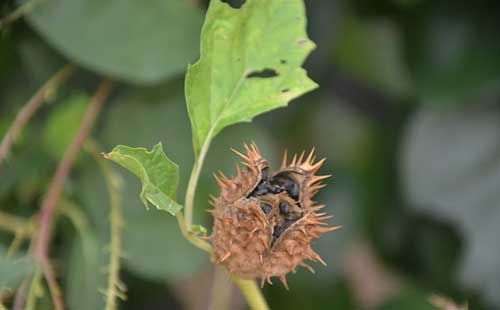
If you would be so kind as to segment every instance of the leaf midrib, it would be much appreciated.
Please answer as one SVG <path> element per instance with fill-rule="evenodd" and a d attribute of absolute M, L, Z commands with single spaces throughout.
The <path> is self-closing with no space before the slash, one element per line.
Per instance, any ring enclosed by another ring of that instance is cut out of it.
<path fill-rule="evenodd" d="M 248 74 L 248 70 L 245 70 L 241 77 L 239 79 L 229 98 L 223 105 L 219 113 L 214 122 L 211 122 L 211 125 L 208 133 L 203 144 L 204 144 L 212 139 L 212 135 L 220 121 L 223 117 L 225 110 L 230 104 L 234 99 L 234 98 L 241 88 L 244 83 L 246 75 Z"/>

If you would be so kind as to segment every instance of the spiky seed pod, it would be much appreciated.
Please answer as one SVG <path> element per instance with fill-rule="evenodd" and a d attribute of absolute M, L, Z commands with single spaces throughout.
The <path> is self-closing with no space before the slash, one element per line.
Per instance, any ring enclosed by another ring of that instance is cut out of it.
<path fill-rule="evenodd" d="M 288 164 L 286 152 L 280 169 L 271 175 L 269 173 L 269 162 L 263 159 L 256 145 L 245 146 L 246 155 L 234 150 L 243 160 L 244 169 L 237 166 L 236 177 L 229 179 L 221 173 L 215 177 L 220 187 L 220 197 L 212 197 L 214 223 L 213 232 L 210 239 L 214 246 L 214 256 L 217 263 L 225 265 L 230 271 L 246 279 L 260 278 L 262 286 L 266 280 L 271 284 L 271 277 L 278 277 L 288 289 L 285 276 L 291 271 L 295 272 L 297 266 L 302 266 L 314 272 L 311 266 L 306 264 L 304 260 L 311 260 L 327 265 L 311 247 L 311 242 L 324 233 L 338 229 L 340 226 L 328 227 L 324 220 L 332 217 L 318 211 L 325 206 L 316 204 L 312 198 L 324 185 L 319 182 L 330 175 L 317 176 L 315 174 L 323 163 L 324 159 L 315 163 L 314 148 L 305 159 L 305 152 L 297 158 L 296 154 Z"/>

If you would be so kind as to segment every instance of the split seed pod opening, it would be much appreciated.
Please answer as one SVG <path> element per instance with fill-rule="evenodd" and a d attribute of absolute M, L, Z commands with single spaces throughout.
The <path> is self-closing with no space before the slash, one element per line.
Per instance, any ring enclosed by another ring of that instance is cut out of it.
<path fill-rule="evenodd" d="M 315 162 L 314 148 L 306 158 L 304 153 L 288 162 L 286 152 L 279 170 L 271 174 L 268 161 L 262 157 L 256 145 L 245 146 L 246 155 L 234 150 L 242 159 L 243 169 L 237 165 L 237 174 L 232 180 L 220 173 L 216 178 L 221 190 L 219 197 L 211 197 L 214 209 L 210 211 L 214 217 L 213 234 L 209 237 L 213 244 L 216 263 L 226 266 L 230 272 L 246 279 L 260 278 L 262 286 L 266 280 L 271 284 L 271 277 L 278 277 L 288 290 L 285 274 L 295 271 L 298 266 L 302 266 L 314 273 L 313 268 L 305 263 L 306 259 L 326 264 L 311 247 L 312 240 L 327 232 L 335 230 L 340 226 L 330 227 L 323 221 L 332 217 L 318 212 L 325 205 L 317 204 L 311 199 L 324 185 L 319 182 L 331 176 L 327 175 L 315 176 L 325 159 Z"/>

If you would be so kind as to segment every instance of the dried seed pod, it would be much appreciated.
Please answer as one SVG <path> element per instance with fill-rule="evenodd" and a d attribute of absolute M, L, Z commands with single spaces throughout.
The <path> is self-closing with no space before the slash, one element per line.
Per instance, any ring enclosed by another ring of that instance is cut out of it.
<path fill-rule="evenodd" d="M 230 271 L 246 279 L 261 278 L 262 286 L 266 280 L 271 284 L 271 277 L 278 277 L 288 289 L 285 274 L 296 270 L 297 266 L 302 266 L 314 272 L 312 268 L 304 262 L 306 259 L 319 262 L 326 265 L 319 255 L 311 249 L 311 242 L 324 233 L 338 229 L 340 227 L 326 227 L 324 220 L 333 217 L 316 212 L 325 206 L 317 204 L 311 199 L 324 185 L 319 182 L 330 175 L 317 176 L 315 174 L 323 163 L 324 159 L 315 163 L 314 148 L 305 159 L 303 153 L 298 158 L 295 155 L 289 164 L 285 154 L 280 170 L 270 175 L 268 161 L 262 158 L 256 144 L 249 146 L 245 145 L 246 155 L 234 150 L 243 160 L 244 170 L 237 166 L 237 175 L 230 180 L 221 173 L 216 178 L 221 190 L 220 196 L 212 198 L 214 222 L 213 232 L 210 239 L 214 246 L 214 256 L 217 263 L 225 265 Z"/>

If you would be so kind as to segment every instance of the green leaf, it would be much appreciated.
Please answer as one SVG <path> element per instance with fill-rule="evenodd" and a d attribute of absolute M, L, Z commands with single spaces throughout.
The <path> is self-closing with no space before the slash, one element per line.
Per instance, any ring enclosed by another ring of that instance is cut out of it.
<path fill-rule="evenodd" d="M 97 0 L 50 0 L 36 7 L 28 16 L 28 21 L 49 43 L 67 57 L 85 67 L 100 73 L 136 83 L 155 83 L 184 71 L 187 64 L 197 56 L 197 39 L 202 21 L 201 11 L 187 0 L 150 0 L 145 3 L 141 1 L 130 1 L 110 0 L 105 2 Z"/>
<path fill-rule="evenodd" d="M 213 0 L 210 4 L 202 31 L 201 40 L 201 55 L 199 61 L 188 68 L 185 84 L 186 99 L 192 126 L 194 151 L 198 155 L 204 143 L 208 143 L 225 127 L 240 122 L 250 122 L 256 115 L 287 105 L 289 101 L 317 87 L 317 84 L 307 77 L 306 71 L 301 66 L 305 58 L 315 47 L 314 43 L 308 39 L 306 32 L 306 20 L 303 0 L 247 0 L 240 9 L 236 9 L 218 0 Z"/>
<path fill-rule="evenodd" d="M 479 6 L 472 10 L 454 10 L 450 3 L 441 2 L 431 6 L 428 6 L 413 18 L 407 19 L 409 23 L 404 35 L 407 59 L 419 92 L 419 97 L 424 98 L 427 102 L 435 104 L 457 104 L 465 101 L 474 102 L 475 97 L 489 94 L 496 96 L 500 87 L 500 40 L 497 29 L 489 25 L 498 21 L 498 17 L 488 8 Z"/>
<path fill-rule="evenodd" d="M 431 293 L 427 293 L 419 290 L 415 288 L 409 287 L 411 288 L 406 288 L 396 296 L 388 298 L 388 300 L 384 301 L 383 304 L 376 308 L 383 310 L 395 310 L 399 309 L 416 310 L 437 310 L 437 308 L 429 303 L 429 298 L 431 295 Z"/>
<path fill-rule="evenodd" d="M 154 147 L 152 151 L 148 151 L 144 148 L 136 148 L 120 145 L 114 148 L 112 152 L 104 155 L 106 159 L 112 160 L 124 167 L 141 179 L 142 185 L 142 190 L 140 196 L 146 207 L 148 207 L 148 201 L 159 209 L 164 210 L 174 215 L 183 208 L 175 200 L 179 177 L 179 167 L 169 159 L 163 151 L 162 144 L 158 143 Z"/>
<path fill-rule="evenodd" d="M 107 260 L 104 249 L 107 245 L 98 239 L 94 232 L 90 230 L 81 231 L 70 246 L 68 261 L 69 265 L 65 275 L 66 279 L 65 293 L 69 308 L 74 310 L 95 309 L 104 309 L 104 301 L 103 290 L 105 290 L 107 283 L 107 278 L 106 273 L 102 271 L 106 268 Z"/>
<path fill-rule="evenodd" d="M 10 289 L 16 289 L 23 279 L 25 279 L 28 275 L 34 271 L 34 262 L 27 256 L 18 256 L 11 258 L 6 258 L 4 249 L 0 247 L 0 291 L 7 288 Z"/>
<path fill-rule="evenodd" d="M 192 225 L 191 227 L 191 231 L 195 233 L 197 235 L 206 236 L 207 234 L 207 230 L 204 226 L 200 225 Z"/>
<path fill-rule="evenodd" d="M 500 180 L 500 109 L 494 105 L 436 106 L 427 105 L 422 107 L 414 116 L 411 122 L 402 151 L 402 175 L 407 195 L 412 207 L 419 212 L 427 214 L 437 219 L 454 224 L 464 237 L 463 255 L 460 259 L 458 268 L 460 280 L 464 286 L 480 291 L 488 302 L 500 306 L 500 297 L 497 289 L 500 285 L 500 247 L 498 247 L 498 224 L 500 220 L 500 194 L 498 187 Z"/>

